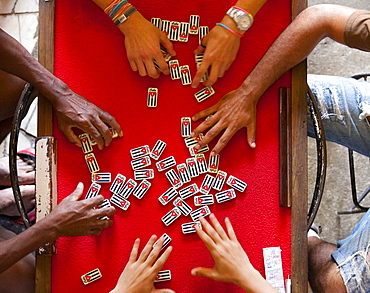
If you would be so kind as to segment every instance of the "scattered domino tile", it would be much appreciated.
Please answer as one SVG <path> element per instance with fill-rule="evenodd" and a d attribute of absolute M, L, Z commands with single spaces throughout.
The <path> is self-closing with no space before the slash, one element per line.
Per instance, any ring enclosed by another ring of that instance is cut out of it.
<path fill-rule="evenodd" d="M 202 102 L 211 96 L 215 94 L 215 93 L 214 89 L 210 86 L 208 87 L 206 87 L 194 94 L 195 97 L 198 102 Z"/>
<path fill-rule="evenodd" d="M 210 191 L 213 185 L 214 177 L 208 174 L 207 173 L 199 189 L 200 192 L 204 194 L 208 194 Z"/>
<path fill-rule="evenodd" d="M 191 133 L 191 118 L 189 117 L 182 117 L 181 120 L 181 133 L 182 137 L 190 137 Z"/>
<path fill-rule="evenodd" d="M 156 88 L 148 88 L 147 101 L 147 107 L 157 107 L 158 99 L 158 89 Z M 154 61 L 155 66 L 158 70 L 159 67 L 158 64 Z"/>
<path fill-rule="evenodd" d="M 192 147 L 187 149 L 189 150 L 191 156 L 195 156 L 195 155 L 204 153 L 208 151 L 209 151 L 209 147 L 210 146 L 206 145 L 204 146 L 200 149 L 199 150 L 195 148 Z"/>
<path fill-rule="evenodd" d="M 212 194 L 207 194 L 205 195 L 195 196 L 194 199 L 194 205 L 197 206 L 210 205 L 214 204 L 214 198 Z"/>
<path fill-rule="evenodd" d="M 181 77 L 180 78 L 179 61 L 177 60 L 170 60 L 169 62 L 169 66 L 171 78 L 173 80 L 180 79 Z"/>
<path fill-rule="evenodd" d="M 85 153 L 85 154 L 93 151 L 92 145 L 91 143 L 90 136 L 86 133 L 84 133 L 78 136 L 81 142 L 81 145 L 83 153 Z"/>
<path fill-rule="evenodd" d="M 119 194 L 120 190 L 123 188 L 126 178 L 124 175 L 118 173 L 115 178 L 110 188 L 110 191 L 116 194 Z"/>
<path fill-rule="evenodd" d="M 226 183 L 227 184 L 233 188 L 241 192 L 244 192 L 245 188 L 247 187 L 247 183 L 231 175 L 230 175 Z"/>
<path fill-rule="evenodd" d="M 195 154 L 196 166 L 198 170 L 199 174 L 207 173 L 208 168 L 207 166 L 206 159 L 204 154 L 197 154 L 196 156 Z"/>
<path fill-rule="evenodd" d="M 154 170 L 152 169 L 142 169 L 138 170 L 135 170 L 134 172 L 134 176 L 135 180 L 139 180 L 138 181 L 146 179 L 153 179 L 154 177 Z"/>
<path fill-rule="evenodd" d="M 212 188 L 216 190 L 221 191 L 221 190 L 223 187 L 226 180 L 227 174 L 226 172 L 219 170 L 216 175 L 215 178 Z"/>
<path fill-rule="evenodd" d="M 111 173 L 107 172 L 105 173 L 92 173 L 92 182 L 101 183 L 110 183 L 111 181 Z"/>
<path fill-rule="evenodd" d="M 168 35 L 169 40 L 173 41 L 177 41 L 179 40 L 180 30 L 180 23 L 175 21 L 171 21 L 170 24 L 169 37 Z"/>
<path fill-rule="evenodd" d="M 191 212 L 190 215 L 192 219 L 194 222 L 199 220 L 200 217 L 204 217 L 210 215 L 210 210 L 208 206 L 203 206 L 198 209 Z"/>
<path fill-rule="evenodd" d="M 215 194 L 216 199 L 218 203 L 222 203 L 229 200 L 236 198 L 236 195 L 234 189 L 228 189 Z"/>
<path fill-rule="evenodd" d="M 164 239 L 163 246 L 162 244 L 161 250 L 163 250 L 172 240 L 170 236 L 168 234 L 164 233 L 159 239 L 158 237 L 158 240 L 154 243 L 152 247 L 154 248 L 157 244 L 158 243 L 160 238 L 163 237 Z"/>
<path fill-rule="evenodd" d="M 159 18 L 151 18 L 151 23 L 157 27 L 157 28 L 161 29 L 161 19 Z"/>
<path fill-rule="evenodd" d="M 201 82 L 206 82 L 204 81 L 208 80 L 208 75 L 209 77 L 208 70 L 206 70 L 203 76 L 200 81 Z M 201 66 L 201 63 L 196 63 L 197 69 Z"/>
<path fill-rule="evenodd" d="M 177 166 L 177 170 L 180 176 L 182 183 L 187 183 L 191 181 L 191 179 L 189 171 L 188 171 L 185 163 L 183 163 L 178 165 Z"/>
<path fill-rule="evenodd" d="M 168 226 L 174 222 L 175 220 L 179 218 L 181 214 L 180 210 L 176 207 L 173 208 L 173 209 L 169 211 L 166 215 L 162 217 L 162 222 L 167 226 Z"/>
<path fill-rule="evenodd" d="M 165 175 L 172 186 L 176 189 L 182 186 L 183 183 L 182 182 L 175 171 L 172 169 L 165 173 Z"/>
<path fill-rule="evenodd" d="M 218 172 L 219 164 L 220 155 L 218 154 L 214 156 L 210 156 L 209 159 L 208 170 L 206 170 L 210 173 L 216 173 Z"/>
<path fill-rule="evenodd" d="M 197 137 L 193 138 L 195 137 L 188 137 L 184 138 L 184 141 L 187 148 L 189 148 L 193 147 L 204 138 L 204 136 L 201 132 Z"/>
<path fill-rule="evenodd" d="M 113 138 L 117 138 L 118 137 L 118 133 L 117 133 L 116 129 L 112 128 L 109 128 L 109 131 L 112 137 Z"/>
<path fill-rule="evenodd" d="M 104 199 L 102 203 L 99 205 L 95 207 L 98 208 L 104 208 L 111 207 L 111 204 L 109 200 L 108 199 Z M 109 217 L 105 216 L 101 217 L 100 217 L 97 219 L 104 220 L 109 220 Z"/>
<path fill-rule="evenodd" d="M 195 158 L 190 158 L 186 159 L 186 164 L 191 178 L 193 178 L 199 176 L 199 169 L 197 167 L 197 162 Z"/>
<path fill-rule="evenodd" d="M 172 57 L 165 48 L 161 46 L 160 49 L 161 53 L 162 53 L 163 57 L 167 63 L 171 58 Z"/>
<path fill-rule="evenodd" d="M 137 198 L 140 199 L 144 196 L 151 186 L 151 183 L 145 179 L 136 187 L 137 188 L 133 191 L 133 195 Z"/>
<path fill-rule="evenodd" d="M 188 41 L 189 33 L 190 24 L 186 22 L 182 22 L 181 21 L 180 26 L 179 41 L 182 42 L 186 42 Z"/>
<path fill-rule="evenodd" d="M 110 200 L 111 204 L 112 203 L 123 210 L 126 211 L 130 205 L 130 202 L 126 199 L 125 199 L 120 196 L 114 193 Z"/>
<path fill-rule="evenodd" d="M 181 199 L 181 197 L 179 197 L 175 199 L 173 203 L 175 207 L 177 207 L 183 215 L 187 216 L 192 210 L 192 209 L 186 202 Z"/>
<path fill-rule="evenodd" d="M 152 158 L 157 161 L 163 152 L 166 146 L 166 143 L 160 140 L 158 140 L 151 151 L 150 156 Z"/>
<path fill-rule="evenodd" d="M 165 205 L 173 199 L 178 193 L 173 187 L 171 187 L 163 193 L 158 199 L 162 205 Z"/>
<path fill-rule="evenodd" d="M 90 186 L 87 193 L 85 197 L 86 199 L 91 198 L 97 196 L 101 188 L 101 185 L 94 182 L 90 185 Z"/>
<path fill-rule="evenodd" d="M 190 27 L 189 34 L 198 34 L 199 24 L 200 20 L 200 16 L 198 15 L 190 15 L 190 22 L 189 20 Z"/>
<path fill-rule="evenodd" d="M 89 169 L 90 173 L 95 173 L 99 171 L 100 169 L 98 163 L 94 154 L 92 153 L 90 153 L 85 155 L 85 160 Z"/>
<path fill-rule="evenodd" d="M 133 179 L 129 179 L 123 187 L 117 194 L 119 196 L 125 199 L 127 199 L 129 196 L 133 191 L 137 185 L 137 184 Z"/>
<path fill-rule="evenodd" d="M 132 169 L 135 170 L 141 169 L 143 168 L 151 165 L 151 161 L 149 156 L 145 156 L 140 158 L 132 160 L 131 163 Z"/>
<path fill-rule="evenodd" d="M 165 33 L 167 37 L 169 37 L 170 31 L 170 21 L 168 20 L 162 20 L 161 23 L 161 31 L 163 31 Z"/>
<path fill-rule="evenodd" d="M 179 189 L 179 194 L 182 199 L 185 199 L 190 197 L 198 193 L 199 191 L 198 187 L 196 183 L 194 183 L 190 185 L 180 190 Z"/>
<path fill-rule="evenodd" d="M 157 166 L 158 171 L 163 171 L 173 167 L 176 166 L 176 161 L 174 157 L 172 156 L 170 156 L 156 163 L 156 168 Z"/>
<path fill-rule="evenodd" d="M 158 282 L 167 281 L 171 280 L 171 271 L 169 270 L 162 270 L 164 271 L 159 271 L 158 274 L 155 279 L 154 282 Z"/>
<path fill-rule="evenodd" d="M 82 281 L 84 285 L 87 285 L 101 278 L 102 276 L 102 275 L 99 269 L 97 268 L 81 276 Z"/>
<path fill-rule="evenodd" d="M 185 66 L 180 66 L 180 73 L 182 84 L 183 85 L 190 85 L 192 83 L 190 69 L 188 65 L 183 65 Z"/>
<path fill-rule="evenodd" d="M 196 233 L 196 230 L 195 228 L 198 224 L 198 226 L 201 230 L 202 227 L 200 222 L 198 221 L 194 221 L 196 222 L 185 223 L 181 225 L 182 231 L 183 234 Z"/>
<path fill-rule="evenodd" d="M 130 150 L 130 152 L 132 159 L 137 159 L 145 156 L 150 154 L 150 150 L 148 145 L 144 145 Z"/>
<path fill-rule="evenodd" d="M 89 135 L 90 142 L 92 146 L 97 145 L 97 143 L 93 137 Z"/>
<path fill-rule="evenodd" d="M 198 32 L 199 40 L 199 45 L 200 45 L 203 38 L 203 37 L 209 33 L 209 27 L 207 26 L 199 26 L 199 34 Z"/>

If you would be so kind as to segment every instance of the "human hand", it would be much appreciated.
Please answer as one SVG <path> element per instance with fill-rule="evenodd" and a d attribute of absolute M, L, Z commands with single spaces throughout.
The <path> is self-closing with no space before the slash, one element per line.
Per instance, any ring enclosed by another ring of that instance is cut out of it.
<path fill-rule="evenodd" d="M 121 127 L 117 122 L 115 118 L 92 103 L 83 97 L 75 93 L 68 88 L 63 90 L 59 98 L 51 101 L 54 108 L 58 122 L 58 126 L 61 131 L 69 141 L 81 147 L 81 142 L 73 130 L 74 127 L 78 128 L 87 133 L 94 138 L 100 150 L 105 146 L 109 146 L 112 140 L 108 125 L 115 129 L 121 138 L 123 135 Z"/>
<path fill-rule="evenodd" d="M 191 271 L 192 275 L 207 277 L 217 281 L 234 283 L 240 286 L 245 279 L 248 278 L 248 272 L 254 269 L 253 268 L 246 253 L 238 241 L 230 221 L 228 218 L 225 218 L 226 232 L 222 227 L 219 222 L 212 213 L 209 217 L 213 227 L 203 218 L 200 218 L 202 229 L 196 226 L 197 233 L 211 254 L 215 262 L 214 268 L 203 268 L 201 267 L 195 268 Z"/>
<path fill-rule="evenodd" d="M 245 127 L 247 128 L 247 139 L 250 147 L 255 148 L 256 114 L 256 105 L 257 101 L 243 94 L 242 90 L 238 89 L 228 93 L 217 103 L 209 108 L 198 113 L 191 118 L 195 121 L 213 114 L 213 116 L 207 119 L 202 123 L 193 131 L 192 136 L 197 137 L 202 132 L 210 128 L 204 137 L 195 147 L 197 150 L 201 148 L 217 136 L 221 131 L 225 129 L 223 134 L 211 152 L 211 156 L 218 154 L 227 144 L 232 137 L 240 128 Z"/>
<path fill-rule="evenodd" d="M 8 187 L 0 190 L 0 214 L 11 216 L 20 216 L 14 197 L 12 187 Z M 26 211 L 31 211 L 35 206 L 35 185 L 19 185 L 20 193 L 22 197 L 24 206 Z"/>
<path fill-rule="evenodd" d="M 139 12 L 135 12 L 126 22 L 119 26 L 119 27 L 125 36 L 125 43 L 128 60 L 133 71 L 138 71 L 141 76 L 145 76 L 148 75 L 153 78 L 158 78 L 161 72 L 163 73 L 168 76 L 170 72 L 167 64 L 160 49 L 161 45 L 171 55 L 175 57 L 176 53 L 171 42 L 166 35 L 150 22 L 143 17 Z M 159 67 L 158 71 L 154 66 L 153 60 L 155 60 Z"/>
<path fill-rule="evenodd" d="M 30 159 L 17 157 L 17 165 L 18 181 L 20 185 L 34 184 L 35 182 L 35 166 L 34 162 Z M 11 186 L 10 174 L 9 165 L 9 157 L 4 157 L 0 159 L 0 186 Z"/>
<path fill-rule="evenodd" d="M 104 199 L 102 195 L 100 195 L 88 199 L 78 200 L 81 198 L 83 190 L 83 184 L 79 182 L 74 192 L 65 198 L 53 209 L 51 213 L 39 222 L 46 220 L 51 229 L 55 232 L 55 238 L 66 236 L 74 236 L 97 235 L 101 233 L 102 229 L 109 227 L 113 224 L 112 220 L 102 220 L 97 218 L 114 215 L 115 211 L 114 207 L 96 208 L 95 207 L 102 203 Z"/>
<path fill-rule="evenodd" d="M 174 291 L 169 289 L 155 289 L 154 284 L 155 279 L 161 269 L 168 258 L 172 250 L 171 246 L 167 248 L 161 256 L 156 260 L 159 254 L 164 241 L 163 237 L 160 238 L 156 246 L 153 249 L 152 247 L 157 237 L 154 234 L 149 240 L 138 258 L 138 250 L 140 243 L 140 239 L 136 239 L 130 255 L 129 260 L 118 281 L 115 288 L 110 293 L 148 293 L 152 292 L 163 293 L 174 293 Z"/>
<path fill-rule="evenodd" d="M 231 33 L 219 26 L 215 26 L 203 39 L 201 45 L 193 52 L 196 54 L 204 53 L 203 59 L 201 65 L 198 67 L 197 72 L 194 78 L 191 86 L 194 88 L 198 87 L 200 81 L 209 67 L 211 67 L 207 81 L 203 82 L 203 86 L 210 86 L 214 84 L 219 77 L 223 77 L 226 70 L 230 67 L 236 56 L 240 45 L 240 37 L 237 36 Z"/>

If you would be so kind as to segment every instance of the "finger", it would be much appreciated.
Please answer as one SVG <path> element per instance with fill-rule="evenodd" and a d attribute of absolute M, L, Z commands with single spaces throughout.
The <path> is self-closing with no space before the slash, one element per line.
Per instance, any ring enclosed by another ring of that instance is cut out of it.
<path fill-rule="evenodd" d="M 19 178 L 19 184 L 23 185 L 35 183 L 35 171 L 27 171 L 18 176 Z"/>
<path fill-rule="evenodd" d="M 217 243 L 221 241 L 221 239 L 220 237 L 213 227 L 208 223 L 208 221 L 203 218 L 200 219 L 204 220 L 201 222 L 202 226 L 202 230 L 206 232 L 209 237 L 211 238 L 214 243 Z"/>
<path fill-rule="evenodd" d="M 211 152 L 211 154 L 209 155 L 213 156 L 217 155 L 227 144 L 233 136 L 239 129 L 234 128 L 234 130 L 230 130 L 230 128 L 233 129 L 233 128 L 229 126 L 221 137 L 218 141 L 216 145 Z"/>
<path fill-rule="evenodd" d="M 21 185 L 23 186 L 19 186 L 22 197 L 30 197 L 30 196 L 34 197 L 35 195 L 35 185 Z"/>
<path fill-rule="evenodd" d="M 93 208 L 99 205 L 104 201 L 104 197 L 102 195 L 98 195 L 90 198 L 84 199 L 81 201 L 84 202 L 87 206 L 87 207 L 92 209 Z M 96 213 L 99 213 L 97 212 L 101 210 L 100 209 L 96 209 Z"/>
<path fill-rule="evenodd" d="M 231 223 L 229 218 L 227 216 L 225 219 L 225 223 L 227 231 L 228 234 L 230 239 L 233 240 L 237 240 L 237 238 Z"/>
<path fill-rule="evenodd" d="M 143 262 L 145 262 L 151 250 L 156 238 L 156 235 L 152 235 L 148 241 L 146 245 L 142 251 L 139 257 L 138 261 Z M 158 242 L 157 246 L 159 244 Z"/>
<path fill-rule="evenodd" d="M 60 125 L 62 124 L 58 124 L 58 126 L 60 130 L 67 139 L 70 142 L 80 147 L 81 147 L 81 142 L 74 132 L 73 133 L 72 127 L 64 127 Z"/>
<path fill-rule="evenodd" d="M 138 238 L 137 238 L 134 243 L 132 250 L 130 254 L 129 261 L 131 263 L 135 262 L 137 259 L 138 251 L 140 243 L 140 239 Z"/>
<path fill-rule="evenodd" d="M 215 244 L 214 242 L 208 235 L 205 231 L 196 225 L 195 228 L 197 233 L 199 237 L 203 242 L 209 251 L 210 251 L 214 248 Z M 202 226 L 206 224 L 207 223 L 205 219 L 201 217 L 200 219 L 199 219 L 202 225 Z"/>
<path fill-rule="evenodd" d="M 94 214 L 92 216 L 96 218 L 104 217 L 106 216 L 108 217 L 114 215 L 116 211 L 114 207 L 104 207 L 102 208 L 93 208 Z M 96 207 L 96 206 L 97 205 L 93 206 Z"/>
<path fill-rule="evenodd" d="M 206 81 L 202 84 L 207 87 L 209 86 L 212 86 L 217 80 L 218 79 L 219 69 L 217 65 L 212 64 L 212 68 L 211 69 L 208 77 Z"/>
<path fill-rule="evenodd" d="M 169 75 L 170 71 L 169 70 L 168 64 L 167 63 L 163 57 L 164 56 L 159 56 L 155 58 L 156 61 L 159 67 L 159 71 L 166 75 Z M 158 73 L 158 70 L 157 71 Z"/>
<path fill-rule="evenodd" d="M 176 292 L 170 289 L 166 288 L 164 289 L 154 289 L 150 292 L 153 293 L 153 292 L 156 293 L 174 293 Z"/>
<path fill-rule="evenodd" d="M 92 137 L 93 137 L 97 144 L 99 149 L 102 150 L 104 146 L 104 140 L 101 133 L 94 125 L 89 122 L 87 122 L 86 126 L 83 127 L 79 126 L 79 128 L 87 133 Z"/>
<path fill-rule="evenodd" d="M 195 88 L 199 85 L 200 81 L 203 77 L 211 64 L 208 60 L 208 59 L 203 58 L 201 65 L 198 68 L 195 76 L 191 85 L 192 88 Z"/>
<path fill-rule="evenodd" d="M 171 56 L 176 56 L 176 51 L 175 51 L 172 43 L 164 33 L 162 33 L 161 38 L 161 43 L 162 45 Z"/>
<path fill-rule="evenodd" d="M 161 236 L 158 240 L 157 244 L 155 246 L 150 252 L 149 256 L 148 256 L 146 261 L 151 265 L 152 265 L 155 260 L 158 256 L 162 248 L 162 246 L 164 242 L 164 237 Z"/>
<path fill-rule="evenodd" d="M 132 70 L 136 72 L 137 70 L 138 72 L 138 68 L 136 62 L 133 60 L 129 60 L 129 63 Z"/>
<path fill-rule="evenodd" d="M 247 126 L 247 139 L 248 143 L 251 148 L 255 148 L 256 146 L 255 140 L 256 130 L 256 121 L 254 118 L 253 120 L 249 126 Z"/>
<path fill-rule="evenodd" d="M 193 122 L 198 120 L 206 117 L 215 112 L 216 112 L 216 105 L 214 105 L 206 109 L 199 112 L 192 117 Z"/>
<path fill-rule="evenodd" d="M 101 230 L 106 228 L 112 226 L 113 222 L 112 220 L 104 220 L 95 218 L 95 219 L 90 221 L 92 229 L 101 229 Z"/>
<path fill-rule="evenodd" d="M 216 232 L 217 232 L 221 239 L 225 240 L 229 238 L 228 237 L 225 231 L 213 213 L 210 216 L 210 220 Z"/>
<path fill-rule="evenodd" d="M 102 231 L 102 229 L 100 228 L 95 228 L 90 230 L 90 235 L 100 235 Z"/>
<path fill-rule="evenodd" d="M 168 259 L 172 251 L 172 245 L 165 250 L 165 251 L 155 263 L 153 267 L 156 272 L 159 272 Z"/>
<path fill-rule="evenodd" d="M 160 76 L 160 72 L 156 69 L 154 65 L 153 60 L 149 59 L 151 60 L 147 59 L 149 60 L 145 60 L 145 65 L 148 75 L 152 78 L 156 79 Z M 162 59 L 164 58 L 162 57 L 161 57 Z"/>
<path fill-rule="evenodd" d="M 106 111 L 102 111 L 102 113 L 100 113 L 100 118 L 103 122 L 107 124 L 111 127 L 116 130 L 119 136 L 121 137 L 123 136 L 123 132 L 121 127 L 120 125 L 114 117 L 107 112 Z"/>
<path fill-rule="evenodd" d="M 198 46 L 194 52 L 194 54 L 200 54 L 205 52 L 206 48 L 203 47 L 205 47 L 204 43 L 203 46 L 201 45 Z"/>
<path fill-rule="evenodd" d="M 136 63 L 138 70 L 140 76 L 146 76 L 147 74 L 146 68 L 143 62 L 140 60 L 141 61 L 137 62 Z"/>
<path fill-rule="evenodd" d="M 95 127 L 98 131 L 103 139 L 104 145 L 107 146 L 111 143 L 112 139 L 112 136 L 107 125 L 99 119 L 96 119 L 96 121 L 94 121 L 94 125 Z"/>
<path fill-rule="evenodd" d="M 213 116 L 213 117 L 203 122 L 199 127 L 199 134 L 208 128 L 211 128 L 206 134 L 201 141 L 197 142 L 199 143 L 193 147 L 198 150 L 200 149 L 214 139 L 225 127 L 218 121 L 217 120 L 217 116 Z M 198 129 L 195 129 L 194 132 L 198 131 Z M 212 124 L 218 122 L 214 125 Z M 214 121 L 216 121 L 215 122 L 211 122 Z"/>
<path fill-rule="evenodd" d="M 215 279 L 217 273 L 216 272 L 216 271 L 210 268 L 199 267 L 197 268 L 192 269 L 191 274 L 194 276 L 200 276 L 209 278 L 214 279 Z"/>
<path fill-rule="evenodd" d="M 69 198 L 71 200 L 75 201 L 79 200 L 82 195 L 82 194 L 84 187 L 83 183 L 81 182 L 79 182 L 78 185 L 77 185 L 75 190 L 67 197 L 65 198 Z"/>

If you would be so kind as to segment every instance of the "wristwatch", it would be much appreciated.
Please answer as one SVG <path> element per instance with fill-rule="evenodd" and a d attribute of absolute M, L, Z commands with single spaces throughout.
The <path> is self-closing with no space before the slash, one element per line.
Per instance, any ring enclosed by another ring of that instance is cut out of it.
<path fill-rule="evenodd" d="M 227 12 L 226 14 L 232 18 L 235 22 L 237 26 L 238 29 L 242 31 L 245 31 L 249 29 L 253 23 L 253 16 L 245 11 L 246 10 L 242 10 L 235 7 L 231 7 Z"/>
<path fill-rule="evenodd" d="M 115 21 L 116 26 L 118 26 L 127 20 L 131 15 L 133 13 L 138 10 L 136 8 L 132 6 L 133 7 L 131 7 Z"/>

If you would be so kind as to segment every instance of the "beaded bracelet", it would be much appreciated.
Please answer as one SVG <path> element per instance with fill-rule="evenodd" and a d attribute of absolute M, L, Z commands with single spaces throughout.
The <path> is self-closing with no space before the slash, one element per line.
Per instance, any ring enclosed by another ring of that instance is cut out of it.
<path fill-rule="evenodd" d="M 232 29 L 225 25 L 221 23 L 216 23 L 216 25 L 220 26 L 226 29 L 232 33 L 239 37 L 243 37 L 243 35 L 239 34 L 236 32 L 232 30 Z"/>
<path fill-rule="evenodd" d="M 114 23 L 118 26 L 124 22 L 133 12 L 137 11 L 135 7 L 133 7 L 131 3 L 130 3 L 126 0 L 113 0 L 104 10 L 105 13 L 111 18 Z"/>

